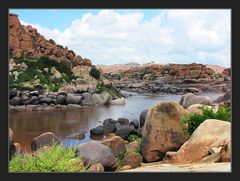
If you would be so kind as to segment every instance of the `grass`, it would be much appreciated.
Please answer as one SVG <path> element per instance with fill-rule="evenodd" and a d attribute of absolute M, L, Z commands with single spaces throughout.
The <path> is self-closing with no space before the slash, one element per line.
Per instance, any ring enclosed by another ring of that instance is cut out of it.
<path fill-rule="evenodd" d="M 28 67 L 25 71 L 19 73 L 18 79 L 16 80 L 15 81 L 13 77 L 10 77 L 9 82 L 10 89 L 11 88 L 16 88 L 21 90 L 23 86 L 22 85 L 27 82 L 32 83 L 39 78 L 41 86 L 46 84 L 50 90 L 54 92 L 58 90 L 64 82 L 69 83 L 70 83 L 72 79 L 76 78 L 73 74 L 70 68 L 67 66 L 62 62 L 57 62 L 53 60 L 51 60 L 47 57 L 42 57 L 38 59 L 35 61 L 30 61 L 28 57 L 21 57 L 19 58 L 14 58 L 14 60 L 16 64 L 24 62 Z M 54 67 L 62 74 L 62 78 L 60 79 L 54 79 L 52 76 L 51 72 L 50 72 L 52 67 Z M 43 70 L 44 68 L 48 68 L 48 72 L 44 72 Z M 43 72 L 39 72 L 40 69 Z"/>
<path fill-rule="evenodd" d="M 201 123 L 208 119 L 216 119 L 225 121 L 229 121 L 230 123 L 231 115 L 231 108 L 229 107 L 222 107 L 215 111 L 212 109 L 205 106 L 203 106 L 198 108 L 202 110 L 202 114 L 193 113 L 185 115 L 185 119 L 181 120 L 181 123 L 184 124 L 188 124 L 188 128 L 185 130 L 184 130 L 186 134 L 191 135 Z"/>
<path fill-rule="evenodd" d="M 9 166 L 9 172 L 83 172 L 87 170 L 84 166 L 82 161 L 79 156 L 76 155 L 76 149 L 74 148 L 64 148 L 60 145 L 55 145 L 46 150 L 38 150 L 36 154 L 26 154 L 22 155 L 18 154 L 14 155 L 10 161 Z"/>

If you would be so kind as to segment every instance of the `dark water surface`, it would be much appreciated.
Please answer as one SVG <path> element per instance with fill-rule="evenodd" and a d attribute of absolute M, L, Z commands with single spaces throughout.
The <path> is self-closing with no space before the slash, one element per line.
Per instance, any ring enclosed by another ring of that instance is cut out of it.
<path fill-rule="evenodd" d="M 127 117 L 130 121 L 133 119 L 139 119 L 140 113 L 144 110 L 155 104 L 166 101 L 174 101 L 179 102 L 182 95 L 158 95 L 150 96 L 140 95 L 133 92 L 133 96 L 126 99 L 126 105 L 116 105 L 83 107 L 81 110 L 75 111 L 69 111 L 47 112 L 10 113 L 9 118 L 9 125 L 12 129 L 15 135 L 15 142 L 20 143 L 24 150 L 30 152 L 30 144 L 32 139 L 37 136 L 44 132 L 50 131 L 54 133 L 63 140 L 63 144 L 66 146 L 77 144 L 82 142 L 86 142 L 92 139 L 100 139 L 98 138 L 90 137 L 89 132 L 90 129 L 102 124 L 103 120 L 109 118 L 116 119 L 120 117 Z M 66 139 L 67 136 L 77 133 L 87 131 L 86 136 L 82 141 L 78 141 L 71 139 Z M 218 93 L 204 93 L 201 95 L 206 95 L 213 99 L 217 98 L 218 96 L 223 95 Z"/>

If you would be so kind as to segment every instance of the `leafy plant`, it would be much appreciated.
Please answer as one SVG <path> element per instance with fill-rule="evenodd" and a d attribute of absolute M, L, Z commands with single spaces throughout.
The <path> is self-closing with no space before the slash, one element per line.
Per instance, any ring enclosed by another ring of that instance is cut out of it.
<path fill-rule="evenodd" d="M 99 80 L 99 79 L 101 75 L 100 71 L 95 67 L 97 66 L 93 66 L 90 71 L 90 75 L 96 79 Z"/>
<path fill-rule="evenodd" d="M 33 154 L 23 154 L 25 155 L 18 154 L 14 155 L 10 161 L 9 166 L 9 171 L 12 172 L 82 172 L 86 169 L 83 164 L 82 159 L 81 161 L 80 157 L 76 156 L 76 152 L 75 148 L 64 148 L 60 145 L 55 145 L 46 150 L 38 150 L 37 153 Z"/>
<path fill-rule="evenodd" d="M 185 117 L 185 119 L 181 120 L 181 124 L 187 124 L 188 126 L 189 127 L 185 130 L 184 130 L 186 134 L 191 135 L 201 123 L 208 119 L 216 119 L 226 121 L 230 121 L 231 115 L 231 108 L 229 107 L 222 107 L 215 111 L 212 109 L 205 106 L 203 106 L 198 108 L 202 110 L 202 114 L 193 113 L 191 114 L 187 114 Z"/>

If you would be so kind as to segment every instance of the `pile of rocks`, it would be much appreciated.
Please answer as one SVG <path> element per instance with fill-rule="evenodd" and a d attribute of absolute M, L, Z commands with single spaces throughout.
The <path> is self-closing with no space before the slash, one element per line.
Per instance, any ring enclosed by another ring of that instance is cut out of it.
<path fill-rule="evenodd" d="M 74 51 L 70 50 L 66 47 L 65 48 L 60 45 L 57 45 L 54 40 L 50 39 L 51 40 L 48 40 L 41 35 L 36 29 L 29 25 L 27 26 L 21 25 L 17 15 L 15 14 L 9 14 L 9 44 L 10 52 L 12 53 L 13 57 L 20 57 L 24 55 L 27 55 L 34 58 L 39 58 L 43 56 L 48 56 L 50 59 L 65 63 L 68 66 L 72 68 L 72 67 L 77 66 L 92 66 L 91 60 L 85 58 L 83 59 L 80 55 L 76 55 Z"/>

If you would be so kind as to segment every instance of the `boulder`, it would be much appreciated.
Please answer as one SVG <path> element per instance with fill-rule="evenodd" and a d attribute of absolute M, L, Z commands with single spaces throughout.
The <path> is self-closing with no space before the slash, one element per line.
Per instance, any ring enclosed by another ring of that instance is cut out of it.
<path fill-rule="evenodd" d="M 93 104 L 102 105 L 106 103 L 105 101 L 104 103 L 104 101 L 100 95 L 95 93 L 92 95 L 92 98 Z"/>
<path fill-rule="evenodd" d="M 66 102 L 66 97 L 68 96 L 64 95 L 61 94 L 57 96 L 57 103 L 60 104 L 65 104 Z"/>
<path fill-rule="evenodd" d="M 219 162 L 230 162 L 231 160 L 231 141 L 227 141 L 223 146 L 220 151 L 220 157 Z"/>
<path fill-rule="evenodd" d="M 141 127 L 144 126 L 145 120 L 148 110 L 149 109 L 146 109 L 141 112 L 139 120 L 140 120 L 140 125 Z"/>
<path fill-rule="evenodd" d="M 31 143 L 31 147 L 32 151 L 36 151 L 37 150 L 43 146 L 52 146 L 54 144 L 60 144 L 60 141 L 54 133 L 50 132 L 45 132 L 47 133 L 44 133 L 33 139 Z"/>
<path fill-rule="evenodd" d="M 128 154 L 123 158 L 122 162 L 122 166 L 129 165 L 132 169 L 137 167 L 140 166 L 143 160 L 143 156 L 142 158 L 141 154 L 135 152 L 131 152 L 133 153 Z"/>
<path fill-rule="evenodd" d="M 62 87 L 57 91 L 60 92 L 64 92 L 73 94 L 77 92 L 77 91 L 76 87 L 71 85 L 67 85 L 67 86 Z"/>
<path fill-rule="evenodd" d="M 18 94 L 18 92 L 16 88 L 12 88 L 14 89 L 9 90 L 9 98 L 11 99 L 17 96 Z"/>
<path fill-rule="evenodd" d="M 45 104 L 44 103 L 49 105 L 56 102 L 54 101 L 55 99 L 50 98 L 46 97 L 47 98 L 43 98 L 39 100 L 40 105 L 41 104 Z"/>
<path fill-rule="evenodd" d="M 222 146 L 226 143 L 231 139 L 231 125 L 229 122 L 218 120 L 212 119 L 208 119 L 201 123 L 188 140 L 188 141 L 183 144 L 182 146 L 172 158 L 171 162 L 178 163 L 188 163 L 197 162 L 201 160 L 205 157 L 209 155 L 209 150 L 213 147 L 217 147 Z"/>
<path fill-rule="evenodd" d="M 135 129 L 138 129 L 139 127 L 139 121 L 136 119 L 132 120 L 131 120 L 129 125 L 132 126 L 134 126 Z"/>
<path fill-rule="evenodd" d="M 95 135 L 103 135 L 104 133 L 103 126 L 97 126 L 97 127 L 90 130 L 90 134 Z"/>
<path fill-rule="evenodd" d="M 137 134 L 137 132 L 133 126 L 129 126 L 125 125 L 123 126 L 122 126 L 118 129 L 117 129 L 115 133 L 118 137 L 119 136 L 124 139 L 127 139 L 129 135 L 133 134 Z"/>
<path fill-rule="evenodd" d="M 116 163 L 116 159 L 110 147 L 102 144 L 96 141 L 90 141 L 92 142 L 83 143 L 78 146 L 77 147 L 77 152 L 83 161 L 85 165 L 89 165 L 91 166 L 98 163 L 102 164 L 105 168 L 110 168 L 114 167 Z"/>
<path fill-rule="evenodd" d="M 151 162 L 161 160 L 164 156 L 167 151 L 173 151 L 178 150 L 181 146 L 187 139 L 183 131 L 183 126 L 179 121 L 185 118 L 185 114 L 188 113 L 182 106 L 175 102 L 164 102 L 153 106 L 149 109 L 146 117 L 145 124 L 142 131 L 142 137 L 141 152 L 144 158 L 147 162 Z"/>
<path fill-rule="evenodd" d="M 91 168 L 87 169 L 86 173 L 87 172 L 104 172 L 104 168 L 102 164 L 100 163 L 96 163 L 98 164 L 95 164 L 89 167 Z"/>
<path fill-rule="evenodd" d="M 198 96 L 191 93 L 186 93 L 188 94 L 183 95 L 180 100 L 179 104 L 183 106 L 185 108 L 186 108 L 194 104 L 212 105 L 212 102 L 210 98 L 206 96 Z"/>
<path fill-rule="evenodd" d="M 53 76 L 53 78 L 58 79 L 62 78 L 62 76 L 60 72 L 54 67 L 51 68 L 51 73 Z"/>
<path fill-rule="evenodd" d="M 16 97 L 12 98 L 9 102 L 11 105 L 16 106 L 24 104 L 23 103 L 23 101 L 21 97 Z"/>
<path fill-rule="evenodd" d="M 103 121 L 103 126 L 104 134 L 107 134 L 115 132 L 116 128 L 115 130 L 115 125 L 116 121 L 110 118 L 107 119 Z"/>
<path fill-rule="evenodd" d="M 129 120 L 126 118 L 118 118 L 117 122 L 119 122 L 121 126 L 127 125 L 125 126 L 129 125 Z"/>
<path fill-rule="evenodd" d="M 33 96 L 28 100 L 24 101 L 25 106 L 26 105 L 30 104 L 37 105 L 38 104 L 38 100 L 37 96 Z"/>
<path fill-rule="evenodd" d="M 117 136 L 113 136 L 109 138 L 105 138 L 102 142 L 101 140 L 101 143 L 108 146 L 112 149 L 113 154 L 116 156 L 121 153 L 125 153 L 126 151 L 126 150 L 125 146 L 124 141 L 121 137 Z"/>
<path fill-rule="evenodd" d="M 66 98 L 66 104 L 81 104 L 81 101 L 82 97 L 80 95 L 68 94 Z"/>
<path fill-rule="evenodd" d="M 90 106 L 94 105 L 93 99 L 91 93 L 86 92 L 82 94 L 83 98 L 82 103 L 83 106 Z"/>
<path fill-rule="evenodd" d="M 23 151 L 20 144 L 18 143 L 13 143 L 10 148 L 10 157 L 14 155 L 15 154 L 22 154 L 23 152 Z"/>
<path fill-rule="evenodd" d="M 120 98 L 110 101 L 110 104 L 113 105 L 121 105 L 125 104 L 125 98 L 123 97 L 121 98 Z"/>

